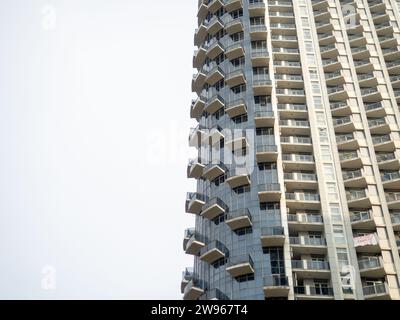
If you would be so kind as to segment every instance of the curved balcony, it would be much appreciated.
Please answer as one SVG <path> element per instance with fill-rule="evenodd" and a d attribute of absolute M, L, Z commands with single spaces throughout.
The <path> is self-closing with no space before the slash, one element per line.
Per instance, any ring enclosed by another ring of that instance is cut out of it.
<path fill-rule="evenodd" d="M 352 112 L 352 111 L 349 105 L 345 102 L 333 102 L 335 103 L 330 103 L 330 107 L 331 111 L 333 117 L 342 117 L 350 115 Z"/>
<path fill-rule="evenodd" d="M 216 16 L 213 16 L 210 20 L 208 24 L 208 28 L 207 30 L 210 35 L 214 35 L 220 31 L 224 28 L 224 24 L 220 18 Z"/>
<path fill-rule="evenodd" d="M 314 10 L 314 17 L 315 21 L 326 21 L 331 19 L 332 17 L 330 12 L 329 7 L 324 8 L 319 10 Z"/>
<path fill-rule="evenodd" d="M 214 13 L 223 7 L 224 7 L 224 1 L 222 0 L 210 0 L 208 4 L 208 8 L 210 12 Z"/>
<path fill-rule="evenodd" d="M 399 170 L 400 168 L 400 162 L 399 160 L 393 152 L 388 152 L 390 153 L 376 153 L 376 156 L 378 164 L 380 170 Z"/>
<path fill-rule="evenodd" d="M 386 201 L 389 209 L 400 209 L 400 192 L 387 192 L 385 193 L 386 197 Z"/>
<path fill-rule="evenodd" d="M 187 171 L 187 178 L 193 178 L 198 179 L 202 176 L 203 172 L 204 166 L 201 162 L 200 159 L 191 159 L 188 164 Z"/>
<path fill-rule="evenodd" d="M 290 288 L 289 286 L 288 277 L 284 275 L 280 275 L 279 274 L 275 275 L 265 276 L 263 279 L 263 286 L 264 294 L 266 298 L 272 298 L 287 297 L 289 293 Z"/>
<path fill-rule="evenodd" d="M 217 125 L 210 129 L 206 131 L 202 140 L 203 143 L 209 143 L 213 146 L 219 143 L 220 143 L 220 141 L 224 139 L 223 130 L 222 128 Z"/>
<path fill-rule="evenodd" d="M 369 208 L 371 205 L 370 199 L 367 194 L 365 189 L 357 189 L 355 190 L 346 190 L 346 195 L 349 208 Z"/>
<path fill-rule="evenodd" d="M 225 74 L 223 70 L 217 65 L 213 67 L 207 72 L 207 74 L 205 79 L 205 83 L 209 84 L 211 86 L 215 85 L 217 82 L 223 79 L 224 79 Z"/>
<path fill-rule="evenodd" d="M 363 188 L 367 187 L 367 182 L 366 178 L 363 174 L 363 171 L 360 169 L 356 170 L 343 170 L 342 173 L 343 178 L 345 187 L 354 188 Z"/>
<path fill-rule="evenodd" d="M 336 70 L 338 71 L 325 73 L 325 77 L 326 83 L 328 86 L 328 93 L 332 99 L 334 96 L 332 95 L 336 93 L 339 94 L 340 90 L 336 90 L 332 88 L 336 88 L 335 87 L 339 89 L 341 88 L 337 85 L 342 85 L 345 81 L 344 77 L 340 70 Z"/>
<path fill-rule="evenodd" d="M 391 172 L 381 172 L 381 178 L 383 185 L 384 189 L 400 189 L 400 172 L 398 171 L 395 171 Z"/>
<path fill-rule="evenodd" d="M 204 242 L 203 237 L 196 232 L 194 228 L 190 228 L 192 229 L 186 229 L 183 244 L 183 248 L 186 254 L 194 255 L 198 255 L 201 249 L 205 246 Z"/>
<path fill-rule="evenodd" d="M 382 103 L 381 102 L 378 102 L 374 103 L 365 103 L 364 106 L 368 117 L 382 117 L 386 116 L 386 112 L 384 107 Z"/>
<path fill-rule="evenodd" d="M 354 65 L 357 73 L 370 73 L 374 71 L 374 69 L 373 64 L 372 64 L 370 59 L 366 59 L 362 60 L 354 60 Z"/>
<path fill-rule="evenodd" d="M 355 34 L 349 34 L 348 37 L 349 43 L 351 47 L 358 47 L 363 46 L 367 44 L 367 42 L 366 38 L 363 33 L 357 33 Z"/>
<path fill-rule="evenodd" d="M 351 48 L 352 55 L 354 60 L 362 60 L 371 57 L 371 54 L 368 48 L 364 45 L 363 46 L 355 47 Z"/>
<path fill-rule="evenodd" d="M 320 199 L 319 195 L 315 193 L 305 192 L 297 192 L 291 193 L 287 192 L 286 195 L 286 203 L 287 207 L 291 210 L 305 209 L 316 210 L 320 209 Z"/>
<path fill-rule="evenodd" d="M 225 25 L 225 31 L 229 34 L 231 35 L 239 32 L 243 32 L 244 28 L 243 23 L 241 18 L 237 18 L 226 22 Z"/>
<path fill-rule="evenodd" d="M 315 169 L 315 165 L 314 158 L 310 153 L 310 155 L 306 154 L 298 154 L 294 153 L 292 154 L 282 154 L 282 156 L 283 166 L 285 170 L 294 170 L 292 171 L 301 170 L 308 170 L 310 171 Z"/>
<path fill-rule="evenodd" d="M 238 256 L 234 257 L 230 257 L 226 267 L 226 271 L 234 278 L 245 275 L 250 274 L 254 274 L 254 264 L 252 259 L 250 255 L 248 254 Z"/>
<path fill-rule="evenodd" d="M 361 89 L 361 93 L 363 101 L 366 102 L 378 102 L 382 100 L 382 95 L 380 91 L 379 91 L 377 87 L 372 87 L 374 88 L 369 88 Z"/>
<path fill-rule="evenodd" d="M 218 93 L 207 100 L 204 107 L 204 111 L 210 114 L 213 114 L 225 106 L 225 101 Z"/>
<path fill-rule="evenodd" d="M 201 45 L 204 41 L 206 37 L 208 29 L 207 27 L 207 23 L 204 22 L 200 24 L 200 25 L 195 31 L 194 40 L 194 44 L 199 47 L 201 46 Z"/>
<path fill-rule="evenodd" d="M 400 58 L 400 51 L 396 48 L 386 48 L 382 49 L 383 54 L 386 61 L 391 61 Z"/>
<path fill-rule="evenodd" d="M 293 23 L 271 23 L 270 26 L 272 34 L 289 35 L 296 35 L 296 25 Z M 276 46 L 279 47 L 279 45 Z"/>
<path fill-rule="evenodd" d="M 206 101 L 205 97 L 201 96 L 194 100 L 192 101 L 190 109 L 190 117 L 193 118 L 198 119 L 203 114 Z"/>
<path fill-rule="evenodd" d="M 324 71 L 325 72 L 333 72 L 343 68 L 342 63 L 337 59 L 339 58 L 332 58 L 328 59 L 322 59 L 322 63 Z"/>
<path fill-rule="evenodd" d="M 390 80 L 393 88 L 397 89 L 400 88 L 400 76 L 398 75 L 394 75 L 396 76 L 390 76 Z"/>
<path fill-rule="evenodd" d="M 250 17 L 254 17 L 261 16 L 264 14 L 265 14 L 266 7 L 264 2 L 253 2 L 248 4 L 248 9 Z"/>
<path fill-rule="evenodd" d="M 252 226 L 252 217 L 248 209 L 244 209 L 240 209 L 233 211 L 227 212 L 226 217 L 225 223 L 234 231 L 241 228 L 250 227 Z"/>
<path fill-rule="evenodd" d="M 320 50 L 321 56 L 323 59 L 336 58 L 339 54 L 339 52 L 335 44 L 330 44 L 328 45 L 323 45 L 325 46 L 320 45 Z"/>
<path fill-rule="evenodd" d="M 189 282 L 193 279 L 193 268 L 186 268 L 185 271 L 182 272 L 181 288 L 181 292 L 183 295 L 185 288 Z"/>
<path fill-rule="evenodd" d="M 269 14 L 270 22 L 273 23 L 294 23 L 295 19 L 294 14 L 293 12 L 277 11 L 272 11 L 270 10 Z"/>
<path fill-rule="evenodd" d="M 339 157 L 342 169 L 354 169 L 361 168 L 363 167 L 363 163 L 361 157 L 358 153 L 357 151 L 345 151 L 343 152 L 339 152 Z"/>
<path fill-rule="evenodd" d="M 374 219 L 373 219 L 371 210 L 361 210 L 357 211 L 354 211 L 350 212 L 350 219 L 353 229 L 362 230 L 373 230 L 377 227 L 376 226 Z"/>
<path fill-rule="evenodd" d="M 277 160 L 278 155 L 277 146 L 275 145 L 257 145 L 256 150 L 256 159 L 258 163 L 271 162 L 276 162 Z"/>
<path fill-rule="evenodd" d="M 263 227 L 265 228 L 261 228 L 261 243 L 263 247 L 270 247 L 283 246 L 285 241 L 285 238 L 284 231 L 283 227 Z"/>
<path fill-rule="evenodd" d="M 204 45 L 203 45 L 199 47 L 199 49 L 194 52 L 193 59 L 193 67 L 199 69 L 203 66 L 205 62 L 206 56 L 207 51 Z"/>
<path fill-rule="evenodd" d="M 301 236 L 297 237 L 291 236 L 289 240 L 293 253 L 301 255 L 302 254 L 325 254 L 327 249 L 326 242 L 326 240 L 322 238 L 313 238 L 306 236 Z"/>
<path fill-rule="evenodd" d="M 336 39 L 335 35 L 331 32 L 326 32 L 328 33 L 318 33 L 318 37 L 319 43 L 321 46 L 328 45 L 336 43 Z"/>
<path fill-rule="evenodd" d="M 390 296 L 388 288 L 386 283 L 379 283 L 381 284 L 377 284 L 370 286 L 364 286 L 363 288 L 364 298 L 367 300 L 386 300 L 390 299 Z"/>
<path fill-rule="evenodd" d="M 260 202 L 279 202 L 281 198 L 282 193 L 281 192 L 281 185 L 277 183 L 273 183 L 271 184 L 262 184 L 258 185 L 258 194 Z"/>
<path fill-rule="evenodd" d="M 313 10 L 319 10 L 329 7 L 329 2 L 326 0 L 311 0 L 312 4 Z"/>
<path fill-rule="evenodd" d="M 200 250 L 200 260 L 204 261 L 210 264 L 214 263 L 215 262 L 220 259 L 227 257 L 229 251 L 220 241 L 216 240 L 210 243 L 204 247 Z"/>
<path fill-rule="evenodd" d="M 378 118 L 376 119 L 372 119 L 368 120 L 368 123 L 371 134 L 388 134 L 392 131 L 391 130 L 389 123 L 386 122 L 385 118 Z"/>
<path fill-rule="evenodd" d="M 190 280 L 188 284 L 186 286 L 184 290 L 183 300 L 196 300 L 203 294 L 206 289 L 205 282 L 201 280 L 197 279 L 193 278 L 195 279 Z"/>
<path fill-rule="evenodd" d="M 378 35 L 383 35 L 392 34 L 394 30 L 393 27 L 389 21 L 388 21 L 374 26 Z"/>
<path fill-rule="evenodd" d="M 233 189 L 241 186 L 245 186 L 250 184 L 251 182 L 249 173 L 248 173 L 246 168 L 235 168 L 228 171 L 228 176 L 226 181 L 230 186 Z"/>
<path fill-rule="evenodd" d="M 367 257 L 369 258 L 365 258 L 358 261 L 359 268 L 361 277 L 366 277 L 377 278 L 384 277 L 385 275 L 385 271 L 383 266 L 383 262 L 381 257 Z"/>
<path fill-rule="evenodd" d="M 295 296 L 297 300 L 333 300 L 334 298 L 333 288 L 329 287 L 325 287 L 303 286 L 295 286 L 294 289 Z"/>
<path fill-rule="evenodd" d="M 187 213 L 196 214 L 200 214 L 201 211 L 203 206 L 206 202 L 206 196 L 202 194 L 198 193 L 189 193 L 187 194 L 186 205 L 186 211 Z"/>
<path fill-rule="evenodd" d="M 296 273 L 297 279 L 329 279 L 331 275 L 330 267 L 328 262 L 326 261 L 299 260 L 292 260 L 292 271 Z"/>
<path fill-rule="evenodd" d="M 275 122 L 275 118 L 274 113 L 273 111 L 269 111 L 260 109 L 258 109 L 255 111 L 254 118 L 256 128 L 273 127 Z"/>
<path fill-rule="evenodd" d="M 243 67 L 238 67 L 240 68 L 235 69 L 227 74 L 225 80 L 226 84 L 232 88 L 233 87 L 246 83 L 245 71 L 244 71 Z"/>
<path fill-rule="evenodd" d="M 236 151 L 240 149 L 250 148 L 249 147 L 249 143 L 247 139 L 245 131 L 244 133 L 243 131 L 242 135 L 238 135 L 235 133 L 232 134 L 232 136 L 226 138 L 225 141 L 225 146 L 229 148 L 232 151 Z"/>
<path fill-rule="evenodd" d="M 382 11 L 386 10 L 386 5 L 384 1 L 380 0 L 375 0 L 373 1 L 368 1 L 368 2 L 370 9 L 371 12 L 384 12 Z"/>
<path fill-rule="evenodd" d="M 349 97 L 348 94 L 347 90 L 345 89 L 343 85 L 338 85 L 340 86 L 329 87 L 327 88 L 328 96 L 330 101 L 342 101 L 348 98 Z"/>
<path fill-rule="evenodd" d="M 334 130 L 338 133 L 348 133 L 356 131 L 356 127 L 353 118 L 350 116 L 345 117 L 333 118 Z"/>
<path fill-rule="evenodd" d="M 358 139 L 357 140 L 354 136 L 354 133 L 347 133 L 345 134 L 340 134 L 336 135 L 336 141 L 338 149 L 339 150 L 355 150 L 359 148 L 360 147 Z"/>
<path fill-rule="evenodd" d="M 249 31 L 251 41 L 266 40 L 267 36 L 267 29 L 266 25 L 251 25 Z"/>
<path fill-rule="evenodd" d="M 236 99 L 238 100 L 231 101 L 225 104 L 225 114 L 226 112 L 231 119 L 240 115 L 247 114 L 247 108 L 246 103 L 244 99 Z"/>
<path fill-rule="evenodd" d="M 376 12 L 372 13 L 372 18 L 374 22 L 374 24 L 379 24 L 390 20 L 390 18 L 387 12 L 385 11 L 381 12 Z"/>
<path fill-rule="evenodd" d="M 241 0 L 226 0 L 224 1 L 225 5 L 225 9 L 227 12 L 231 12 L 239 9 L 243 9 L 243 1 Z"/>
<path fill-rule="evenodd" d="M 231 61 L 240 57 L 243 57 L 245 54 L 244 46 L 243 42 L 240 41 L 226 47 L 225 54 L 228 59 L 231 60 Z"/>
<path fill-rule="evenodd" d="M 400 73 L 400 61 L 398 60 L 394 61 L 386 62 L 386 64 L 389 75 L 399 75 Z"/>
<path fill-rule="evenodd" d="M 384 49 L 389 48 L 393 48 L 397 46 L 398 45 L 398 41 L 391 33 L 390 35 L 378 36 L 378 37 L 380 44 L 381 48 Z"/>
<path fill-rule="evenodd" d="M 192 92 L 196 92 L 194 93 L 200 94 L 200 91 L 203 89 L 205 82 L 207 76 L 205 71 L 202 69 L 195 75 L 193 75 L 192 84 Z"/>
<path fill-rule="evenodd" d="M 272 91 L 272 81 L 268 78 L 270 77 L 266 75 L 264 76 L 253 76 L 253 84 L 252 82 L 253 88 L 253 92 L 255 96 L 262 95 L 270 95 Z"/>
<path fill-rule="evenodd" d="M 287 215 L 289 230 L 292 231 L 298 232 L 307 231 L 323 231 L 324 229 L 323 219 L 321 215 L 309 214 L 289 214 Z"/>
<path fill-rule="evenodd" d="M 216 197 L 211 199 L 204 205 L 202 209 L 201 216 L 207 219 L 211 220 L 223 214 L 228 211 L 228 207 L 220 198 Z"/>
<path fill-rule="evenodd" d="M 371 234 L 367 234 L 359 236 L 355 235 L 354 238 L 354 244 L 356 251 L 356 252 L 363 253 L 379 253 L 381 252 L 381 248 L 380 248 L 377 236 L 375 233 L 369 233 Z"/>
<path fill-rule="evenodd" d="M 264 49 L 253 49 L 251 53 L 251 58 L 253 68 L 254 67 L 268 67 L 270 58 L 269 54 L 266 48 Z"/>
<path fill-rule="evenodd" d="M 272 34 L 271 36 L 271 40 L 274 47 L 280 47 L 297 48 L 298 46 L 298 40 L 296 35 L 288 35 L 276 34 Z"/>
<path fill-rule="evenodd" d="M 219 55 L 225 51 L 225 49 L 221 42 L 215 38 L 213 38 L 207 45 L 207 50 L 206 55 L 209 59 L 213 60 L 214 59 Z"/>
<path fill-rule="evenodd" d="M 378 152 L 394 152 L 396 148 L 394 143 L 391 139 L 390 135 L 386 135 L 372 135 L 372 139 L 374 146 L 375 151 Z"/>

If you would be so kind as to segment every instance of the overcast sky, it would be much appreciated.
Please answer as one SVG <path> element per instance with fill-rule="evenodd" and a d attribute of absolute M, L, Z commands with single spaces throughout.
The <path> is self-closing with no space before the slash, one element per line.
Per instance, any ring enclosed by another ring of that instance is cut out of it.
<path fill-rule="evenodd" d="M 197 0 L 150 0 L 0 0 L 0 298 L 77 299 L 93 298 L 138 299 L 179 299 L 181 274 L 184 267 L 192 264 L 192 259 L 184 256 L 182 248 L 183 230 L 195 222 L 184 211 L 185 192 L 194 190 L 194 182 L 186 179 L 186 166 L 188 157 L 187 136 L 193 122 L 189 119 L 190 87 L 192 72 L 193 39 Z"/>

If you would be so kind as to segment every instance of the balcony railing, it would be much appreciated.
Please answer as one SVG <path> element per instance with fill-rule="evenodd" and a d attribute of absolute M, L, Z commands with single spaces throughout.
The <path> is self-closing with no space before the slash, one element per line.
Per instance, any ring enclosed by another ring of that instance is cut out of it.
<path fill-rule="evenodd" d="M 360 199 L 365 198 L 367 197 L 366 192 L 365 190 L 359 190 L 355 191 L 346 191 L 346 196 L 348 201 L 351 201 Z"/>
<path fill-rule="evenodd" d="M 371 219 L 371 212 L 369 211 L 358 211 L 356 212 L 351 212 L 350 215 L 350 220 L 352 223 L 357 222 L 359 222 L 369 220 Z"/>
<path fill-rule="evenodd" d="M 273 287 L 284 286 L 288 286 L 288 277 L 284 275 L 280 275 L 279 274 L 275 275 L 266 276 L 263 278 L 263 282 L 265 287 Z"/>
<path fill-rule="evenodd" d="M 359 269 L 362 271 L 367 269 L 371 269 L 380 267 L 381 266 L 381 262 L 379 258 L 377 257 L 371 257 L 368 259 L 359 260 L 358 265 L 359 263 Z"/>
<path fill-rule="evenodd" d="M 316 238 L 305 236 L 301 237 L 289 237 L 290 244 L 295 245 L 315 246 L 326 246 L 326 240 L 323 238 Z"/>
<path fill-rule="evenodd" d="M 288 214 L 287 217 L 289 222 L 293 222 L 310 223 L 322 223 L 323 221 L 323 220 L 322 216 L 318 215 L 302 215 L 292 214 Z"/>
<path fill-rule="evenodd" d="M 302 295 L 321 296 L 333 296 L 333 288 L 327 287 L 312 287 L 296 286 L 298 287 L 294 287 L 294 293 L 298 295 Z M 307 291 L 308 288 L 308 293 Z"/>
<path fill-rule="evenodd" d="M 301 260 L 292 260 L 292 267 L 293 269 L 310 270 L 328 270 L 330 269 L 329 264 L 327 261 L 321 261 Z"/>
<path fill-rule="evenodd" d="M 343 171 L 342 175 L 344 180 L 350 180 L 362 177 L 363 175 L 362 171 L 360 170 L 356 170 L 354 171 Z"/>
<path fill-rule="evenodd" d="M 377 160 L 378 164 L 379 163 L 387 161 L 395 160 L 396 158 L 395 154 L 393 153 L 378 153 L 376 154 Z"/>
<path fill-rule="evenodd" d="M 385 172 L 381 173 L 381 178 L 383 182 L 399 179 L 400 177 L 400 172 L 396 171 L 397 172 Z"/>
<path fill-rule="evenodd" d="M 384 283 L 380 283 L 382 284 L 376 284 L 371 286 L 367 286 L 363 287 L 363 292 L 365 296 L 375 295 L 388 293 L 386 287 Z"/>

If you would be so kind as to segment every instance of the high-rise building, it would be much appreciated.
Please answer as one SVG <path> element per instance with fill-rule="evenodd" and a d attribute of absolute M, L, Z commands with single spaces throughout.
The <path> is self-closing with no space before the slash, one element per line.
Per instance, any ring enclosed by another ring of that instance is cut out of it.
<path fill-rule="evenodd" d="M 198 28 L 195 32 L 193 65 L 197 70 L 192 81 L 192 90 L 197 95 L 190 107 L 190 115 L 199 125 L 190 132 L 189 145 L 198 149 L 198 157 L 188 163 L 188 177 L 196 179 L 197 189 L 187 195 L 186 212 L 195 216 L 195 227 L 185 231 L 183 250 L 194 257 L 194 267 L 184 271 L 181 286 L 184 299 L 338 299 L 399 299 L 400 251 L 400 114 L 400 16 L 398 0 L 276 0 L 199 0 L 198 5 Z"/>

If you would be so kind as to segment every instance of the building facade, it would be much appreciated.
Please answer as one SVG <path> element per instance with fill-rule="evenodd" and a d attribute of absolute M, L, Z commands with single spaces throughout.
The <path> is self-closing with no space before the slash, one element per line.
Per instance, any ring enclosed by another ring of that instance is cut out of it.
<path fill-rule="evenodd" d="M 192 89 L 196 96 L 190 107 L 190 114 L 199 124 L 189 132 L 189 145 L 197 149 L 199 156 L 188 163 L 187 176 L 197 180 L 197 189 L 187 195 L 186 213 L 195 216 L 195 226 L 185 231 L 183 246 L 186 253 L 194 256 L 194 266 L 183 271 L 181 287 L 184 299 L 250 299 L 255 300 L 286 299 L 290 300 L 311 299 L 363 300 L 368 299 L 399 299 L 400 251 L 400 102 L 400 12 L 397 0 L 277 0 L 199 0 L 198 5 L 198 27 L 195 32 L 193 66 L 197 69 L 192 81 Z"/>

